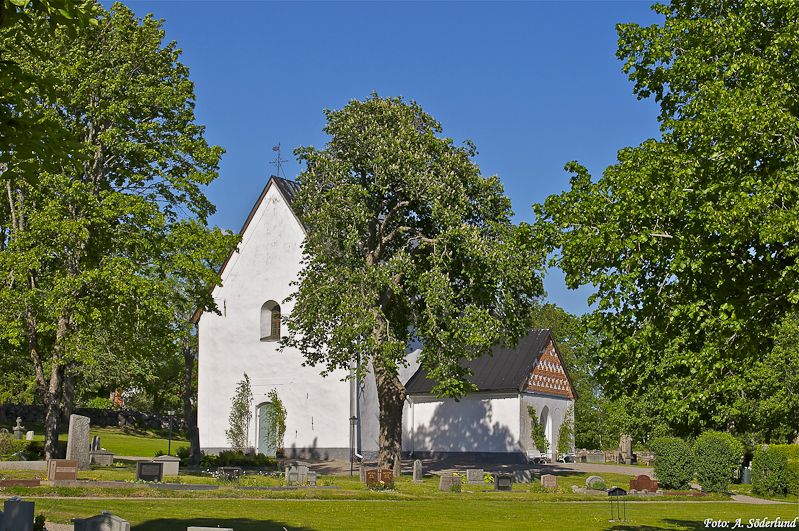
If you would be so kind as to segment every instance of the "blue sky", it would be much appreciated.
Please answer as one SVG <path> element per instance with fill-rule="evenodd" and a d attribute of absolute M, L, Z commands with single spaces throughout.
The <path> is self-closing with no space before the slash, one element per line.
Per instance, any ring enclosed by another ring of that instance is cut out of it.
<path fill-rule="evenodd" d="M 569 175 L 563 169 L 565 162 L 577 160 L 596 176 L 616 160 L 616 151 L 659 135 L 656 104 L 651 100 L 638 101 L 616 57 L 616 24 L 630 22 L 646 25 L 662 22 L 646 1 L 411 2 L 125 1 L 139 17 L 150 13 L 165 20 L 166 39 L 175 40 L 183 51 L 181 62 L 189 67 L 195 85 L 197 122 L 205 125 L 207 140 L 228 150 L 221 160 L 220 178 L 207 189 L 207 196 L 218 208 L 210 223 L 238 232 L 268 177 L 275 172 L 273 146 L 281 142 L 285 175 L 292 179 L 301 169 L 291 151 L 298 146 L 325 145 L 323 108 L 339 109 L 352 99 L 364 99 L 372 92 L 414 100 L 443 125 L 444 134 L 458 143 L 470 138 L 480 153 L 476 160 L 484 175 L 498 174 L 513 205 L 517 221 L 534 222 L 531 206 L 568 188 Z M 559 271 L 550 271 L 544 281 L 551 301 L 576 314 L 586 312 L 589 289 L 567 291 Z"/>

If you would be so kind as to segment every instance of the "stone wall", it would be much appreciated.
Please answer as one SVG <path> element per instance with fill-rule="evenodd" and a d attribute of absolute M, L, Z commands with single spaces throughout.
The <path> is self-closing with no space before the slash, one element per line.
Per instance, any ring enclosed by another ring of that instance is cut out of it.
<path fill-rule="evenodd" d="M 75 408 L 73 413 L 91 418 L 91 426 L 102 426 L 133 427 L 138 426 L 151 429 L 169 429 L 169 417 L 153 415 L 136 411 L 90 408 Z M 21 418 L 23 426 L 27 423 L 43 423 L 45 415 L 44 407 L 37 405 L 26 405 L 4 404 L 0 406 L 0 424 L 15 424 L 17 416 Z M 176 431 L 184 431 L 188 428 L 182 417 L 173 417 L 172 428 Z"/>

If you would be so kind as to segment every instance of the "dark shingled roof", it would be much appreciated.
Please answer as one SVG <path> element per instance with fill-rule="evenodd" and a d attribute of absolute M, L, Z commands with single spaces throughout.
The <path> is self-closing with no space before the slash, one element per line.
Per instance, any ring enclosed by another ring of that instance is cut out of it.
<path fill-rule="evenodd" d="M 283 195 L 290 206 L 292 205 L 294 198 L 295 194 L 300 190 L 300 185 L 293 181 L 292 181 L 274 176 L 270 178 L 274 180 L 276 185 Z"/>
<path fill-rule="evenodd" d="M 473 375 L 467 379 L 476 386 L 479 391 L 517 391 L 521 392 L 536 359 L 544 348 L 550 333 L 550 329 L 534 329 L 525 337 L 520 339 L 515 349 L 501 348 L 497 346 L 492 348 L 492 356 L 487 355 L 471 360 L 463 361 L 464 367 L 471 369 Z M 427 378 L 427 371 L 420 367 L 406 384 L 406 391 L 408 395 L 421 394 L 430 394 L 437 382 Z"/>

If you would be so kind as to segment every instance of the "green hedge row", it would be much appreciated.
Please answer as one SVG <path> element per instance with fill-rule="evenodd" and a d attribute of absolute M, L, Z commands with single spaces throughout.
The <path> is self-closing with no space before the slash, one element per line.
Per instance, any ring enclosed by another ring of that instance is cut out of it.
<path fill-rule="evenodd" d="M 687 442 L 675 437 L 659 437 L 653 441 L 651 447 L 656 455 L 654 463 L 655 472 L 660 486 L 667 489 L 685 490 L 695 477 L 704 492 L 725 492 L 732 480 L 734 472 L 738 468 L 743 450 L 741 443 L 728 434 L 719 432 L 706 432 L 699 437 L 692 448 Z"/>
<path fill-rule="evenodd" d="M 791 495 L 795 496 L 799 495 L 799 459 L 796 454 L 799 449 L 796 445 L 772 445 L 767 450 L 757 449 L 752 462 L 752 487 L 755 494 L 767 496 Z"/>

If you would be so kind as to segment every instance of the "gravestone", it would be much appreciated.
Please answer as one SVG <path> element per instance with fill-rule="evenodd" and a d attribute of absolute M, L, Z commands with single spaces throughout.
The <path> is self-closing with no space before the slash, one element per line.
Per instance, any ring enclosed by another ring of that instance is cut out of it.
<path fill-rule="evenodd" d="M 158 462 L 158 463 L 150 461 L 138 461 L 136 464 L 136 480 L 148 482 L 163 482 L 163 463 Z"/>
<path fill-rule="evenodd" d="M 380 469 L 380 481 L 385 485 L 393 485 L 393 470 L 389 469 Z"/>
<path fill-rule="evenodd" d="M 35 503 L 31 501 L 23 501 L 17 497 L 5 501 L 3 509 L 5 524 L 5 529 L 9 531 L 33 531 L 34 527 L 34 515 Z"/>
<path fill-rule="evenodd" d="M 23 434 L 25 430 L 21 423 L 21 417 L 17 417 L 16 422 L 16 426 L 13 427 L 13 440 L 23 440 Z"/>
<path fill-rule="evenodd" d="M 90 418 L 73 414 L 70 418 L 67 447 L 66 455 L 66 459 L 71 460 L 77 460 L 79 463 L 79 471 L 90 471 L 90 446 L 91 442 L 90 435 Z"/>
<path fill-rule="evenodd" d="M 532 475 L 531 470 L 517 470 L 513 472 L 513 483 L 531 483 Z"/>
<path fill-rule="evenodd" d="M 28 441 L 33 441 L 34 439 L 34 431 L 32 430 L 28 431 L 27 430 L 25 440 Z"/>
<path fill-rule="evenodd" d="M 6 527 L 5 526 L 5 522 L 4 515 L 3 511 L 0 511 L 0 531 L 5 531 Z"/>
<path fill-rule="evenodd" d="M 286 471 L 286 476 L 285 480 L 288 485 L 306 485 L 309 470 L 307 466 L 300 465 L 298 466 L 290 466 Z"/>
<path fill-rule="evenodd" d="M 494 491 L 512 491 L 513 479 L 513 474 L 502 474 L 496 473 L 493 474 L 494 482 Z"/>
<path fill-rule="evenodd" d="M 359 469 L 359 481 L 362 483 L 366 483 L 366 479 L 365 472 L 366 468 L 364 464 L 360 464 Z"/>
<path fill-rule="evenodd" d="M 454 491 L 460 492 L 463 478 L 460 476 L 441 476 L 439 483 L 439 491 L 449 492 Z"/>
<path fill-rule="evenodd" d="M 130 523 L 123 519 L 104 510 L 103 514 L 90 517 L 86 519 L 72 519 L 74 526 L 74 531 L 130 531 L 131 527 Z"/>
<path fill-rule="evenodd" d="M 241 477 L 242 473 L 242 469 L 239 467 L 217 467 L 217 475 L 218 479 L 223 480 L 232 481 L 237 480 Z M 167 464 L 162 461 L 159 461 L 164 467 Z"/>
<path fill-rule="evenodd" d="M 606 458 L 604 452 L 600 451 L 588 452 L 586 455 L 586 461 L 589 463 L 605 463 Z"/>
<path fill-rule="evenodd" d="M 101 450 L 100 436 L 96 435 L 92 437 L 91 447 L 91 451 L 97 451 Z"/>
<path fill-rule="evenodd" d="M 475 484 L 483 484 L 484 480 L 483 478 L 484 474 L 483 469 L 466 469 L 466 483 L 474 485 Z"/>
<path fill-rule="evenodd" d="M 79 464 L 77 460 L 66 460 L 52 459 L 47 461 L 47 477 L 49 481 L 64 480 L 69 481 L 73 481 L 77 480 L 77 475 L 79 467 Z"/>
<path fill-rule="evenodd" d="M 541 476 L 541 482 L 542 486 L 548 489 L 553 488 L 558 488 L 558 481 L 557 476 L 550 474 L 546 474 Z"/>
<path fill-rule="evenodd" d="M 379 469 L 370 469 L 365 471 L 364 475 L 366 486 L 371 487 L 377 485 L 379 481 Z"/>
<path fill-rule="evenodd" d="M 594 475 L 590 475 L 586 480 L 586 488 L 593 489 L 593 484 L 596 483 L 602 482 L 604 485 L 604 479 L 600 476 Z"/>
<path fill-rule="evenodd" d="M 645 489 L 649 492 L 656 492 L 658 489 L 658 482 L 647 475 L 639 475 L 630 480 L 630 489 L 632 490 L 641 491 Z"/>
<path fill-rule="evenodd" d="M 422 463 L 421 460 L 415 460 L 413 466 L 413 478 L 412 483 L 423 483 Z"/>
<path fill-rule="evenodd" d="M 113 466 L 115 453 L 110 451 L 102 450 L 98 450 L 96 451 L 90 451 L 90 460 L 91 464 L 102 466 Z"/>
<path fill-rule="evenodd" d="M 307 484 L 310 486 L 317 486 L 317 473 L 313 471 L 309 471 L 307 474 Z"/>
<path fill-rule="evenodd" d="M 620 444 L 619 448 L 621 453 L 624 458 L 631 457 L 633 452 L 632 451 L 632 445 L 633 441 L 632 437 L 626 434 L 622 434 L 620 438 Z"/>
<path fill-rule="evenodd" d="M 164 465 L 164 476 L 179 476 L 179 470 L 180 458 L 173 456 L 167 455 L 163 455 L 153 459 L 154 462 L 162 462 Z"/>

